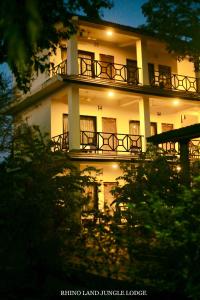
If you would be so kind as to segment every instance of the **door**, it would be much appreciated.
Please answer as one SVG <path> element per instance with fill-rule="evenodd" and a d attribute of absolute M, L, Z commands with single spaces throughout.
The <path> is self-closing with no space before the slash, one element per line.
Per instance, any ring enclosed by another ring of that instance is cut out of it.
<path fill-rule="evenodd" d="M 137 61 L 135 60 L 127 59 L 127 82 L 131 84 L 138 84 L 139 80 L 138 81 L 138 76 Z"/>
<path fill-rule="evenodd" d="M 116 123 L 116 119 L 114 118 L 109 118 L 103 117 L 102 120 L 102 127 L 103 135 L 102 133 L 103 139 L 102 144 L 103 142 L 102 149 L 102 150 L 107 151 L 110 153 L 110 150 L 112 153 L 117 150 L 117 138 L 116 134 L 117 132 Z"/>
<path fill-rule="evenodd" d="M 154 64 L 150 63 L 148 63 L 148 70 L 149 80 L 149 84 L 153 86 L 154 84 L 155 86 L 155 80 L 156 82 L 155 77 L 155 71 Z"/>
<path fill-rule="evenodd" d="M 91 77 L 95 77 L 94 68 L 94 53 L 92 52 L 84 51 L 80 50 L 79 49 L 78 54 L 79 60 L 78 58 L 79 66 L 79 74 L 85 76 Z"/>
<path fill-rule="evenodd" d="M 159 86 L 163 88 L 166 88 L 171 89 L 172 85 L 171 84 L 171 67 L 163 65 L 159 65 L 158 68 L 159 66 Z"/>
<path fill-rule="evenodd" d="M 100 67 L 100 77 L 103 78 L 114 79 L 115 75 L 114 68 L 114 56 L 102 54 L 100 54 L 100 63 L 99 61 Z"/>
<path fill-rule="evenodd" d="M 83 149 L 95 149 L 96 147 L 96 117 L 92 116 L 80 116 L 80 121 L 81 139 L 81 144 Z"/>
<path fill-rule="evenodd" d="M 163 143 L 162 146 L 163 150 L 166 151 L 175 151 L 175 143 L 171 142 L 166 142 L 168 143 Z M 166 132 L 172 130 L 173 130 L 173 124 L 167 123 L 163 123 L 161 124 L 162 132 Z"/>

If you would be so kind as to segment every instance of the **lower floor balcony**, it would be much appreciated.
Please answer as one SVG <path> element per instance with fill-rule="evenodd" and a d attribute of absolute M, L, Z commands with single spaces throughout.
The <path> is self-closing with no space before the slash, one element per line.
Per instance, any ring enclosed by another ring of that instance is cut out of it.
<path fill-rule="evenodd" d="M 80 152 L 85 153 L 86 156 L 91 153 L 98 155 L 98 154 L 105 155 L 120 155 L 127 154 L 137 159 L 141 159 L 143 151 L 142 144 L 143 136 L 141 135 L 123 134 L 103 132 L 81 131 L 80 134 Z M 179 142 L 167 142 L 159 145 L 158 150 L 161 155 L 166 155 L 170 159 L 178 159 L 180 155 Z M 69 132 L 68 132 L 52 137 L 53 147 L 52 145 L 53 151 L 69 151 Z M 198 139 L 196 140 L 191 140 L 189 144 L 189 154 L 191 160 L 200 159 L 200 140 Z"/>
<path fill-rule="evenodd" d="M 121 154 L 128 153 L 133 154 L 139 156 L 142 154 L 142 135 L 123 134 L 104 132 L 80 131 L 80 148 L 81 152 L 85 153 L 108 154 Z M 53 151 L 69 151 L 69 133 L 67 132 L 56 136 L 52 138 L 53 146 Z"/>

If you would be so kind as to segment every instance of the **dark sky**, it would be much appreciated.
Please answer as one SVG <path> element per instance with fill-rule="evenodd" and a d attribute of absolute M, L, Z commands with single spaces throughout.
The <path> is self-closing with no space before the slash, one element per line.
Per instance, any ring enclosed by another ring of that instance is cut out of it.
<path fill-rule="evenodd" d="M 145 22 L 145 18 L 142 14 L 141 7 L 143 3 L 147 2 L 147 0 L 113 0 L 114 4 L 114 7 L 110 10 L 103 10 L 103 19 L 116 23 L 118 23 L 135 27 L 144 23 Z"/>

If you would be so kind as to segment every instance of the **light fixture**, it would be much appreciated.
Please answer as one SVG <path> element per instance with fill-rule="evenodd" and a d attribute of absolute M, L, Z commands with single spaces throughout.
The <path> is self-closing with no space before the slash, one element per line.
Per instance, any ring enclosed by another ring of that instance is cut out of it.
<path fill-rule="evenodd" d="M 181 170 L 181 166 L 177 166 L 176 168 L 179 173 Z"/>
<path fill-rule="evenodd" d="M 114 92 L 113 91 L 109 91 L 108 94 L 109 97 L 113 97 L 114 96 Z"/>
<path fill-rule="evenodd" d="M 112 168 L 115 169 L 119 168 L 118 167 L 118 164 L 114 163 L 113 165 L 112 163 Z"/>
<path fill-rule="evenodd" d="M 178 106 L 180 103 L 179 99 L 175 99 L 173 102 L 174 107 L 175 106 Z"/>
<path fill-rule="evenodd" d="M 114 33 L 110 30 L 107 30 L 106 32 L 107 36 L 112 36 L 113 34 Z"/>

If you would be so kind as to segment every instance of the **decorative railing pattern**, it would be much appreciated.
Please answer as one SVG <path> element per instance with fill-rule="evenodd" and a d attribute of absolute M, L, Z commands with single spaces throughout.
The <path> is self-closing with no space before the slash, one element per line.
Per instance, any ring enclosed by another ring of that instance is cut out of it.
<path fill-rule="evenodd" d="M 124 152 L 129 152 L 135 154 L 141 154 L 142 150 L 142 136 L 138 135 L 124 134 L 101 132 L 81 131 L 81 145 L 83 150 L 99 151 Z"/>
<path fill-rule="evenodd" d="M 66 75 L 67 73 L 67 60 L 62 61 L 60 64 L 59 64 L 50 68 L 49 71 L 49 76 L 51 77 L 57 75 Z"/>
<path fill-rule="evenodd" d="M 180 147 L 178 142 L 165 142 L 167 143 L 159 144 L 159 149 L 162 154 L 172 157 L 179 157 L 180 153 Z M 200 159 L 200 140 L 191 140 L 189 143 L 189 156 L 191 160 L 196 159 Z"/>
<path fill-rule="evenodd" d="M 123 152 L 128 152 L 134 155 L 140 155 L 142 152 L 142 136 L 138 135 L 120 134 L 114 133 L 85 131 L 81 131 L 80 139 L 81 147 L 82 152 L 92 152 L 97 153 L 110 152 L 114 153 Z M 68 151 L 69 149 L 69 144 L 68 133 L 63 133 L 65 134 L 58 135 L 52 138 L 52 145 L 53 151 L 63 151 L 61 150 Z"/>
<path fill-rule="evenodd" d="M 154 74 L 151 74 L 150 83 L 151 86 L 157 86 L 164 89 L 176 90 L 180 90 L 188 92 L 198 92 L 197 78 L 196 80 L 196 78 L 182 75 L 176 74 L 171 73 L 167 74 L 160 73 L 159 71 L 155 71 Z"/>
<path fill-rule="evenodd" d="M 191 158 L 196 159 L 200 159 L 200 140 L 191 140 L 189 144 L 189 154 Z"/>
<path fill-rule="evenodd" d="M 79 57 L 78 59 L 79 67 L 79 75 L 95 78 L 107 79 L 112 80 L 126 82 L 130 84 L 135 84 L 135 85 L 139 84 L 139 68 L 130 68 L 126 65 L 124 65 L 116 63 L 94 60 L 86 58 Z"/>

